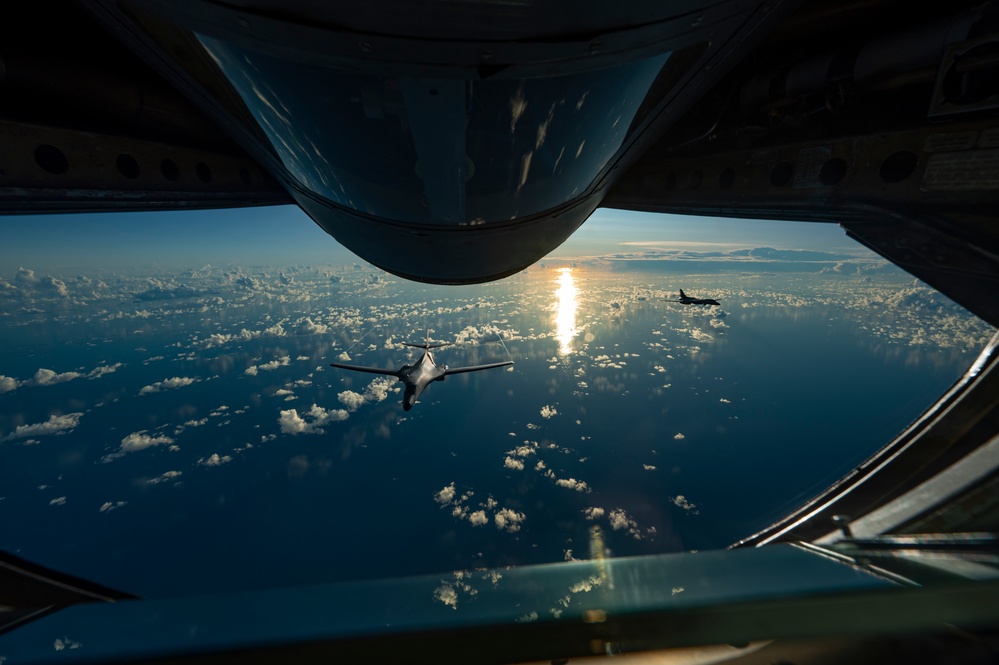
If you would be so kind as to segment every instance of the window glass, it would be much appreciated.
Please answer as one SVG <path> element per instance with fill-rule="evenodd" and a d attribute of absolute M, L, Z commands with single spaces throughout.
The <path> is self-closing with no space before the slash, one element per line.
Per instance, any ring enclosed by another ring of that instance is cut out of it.
<path fill-rule="evenodd" d="M 843 475 L 900 431 L 961 375 L 994 331 L 940 294 L 845 238 L 836 226 L 706 220 L 600 211 L 557 254 L 506 280 L 479 286 L 439 287 L 402 281 L 340 254 L 331 262 L 332 241 L 294 208 L 259 210 L 1 219 L 6 240 L 0 260 L 0 548 L 24 558 L 139 595 L 154 596 L 432 573 L 449 575 L 440 603 L 460 602 L 464 590 L 452 571 L 578 559 L 721 548 L 766 525 Z M 452 345 L 431 350 L 436 363 L 454 368 L 513 360 L 514 366 L 450 376 L 429 386 L 411 411 L 402 410 L 402 383 L 393 378 L 331 368 L 331 362 L 395 369 L 418 360 L 427 339 Z M 678 303 L 680 289 L 691 298 L 716 300 L 718 305 Z"/>

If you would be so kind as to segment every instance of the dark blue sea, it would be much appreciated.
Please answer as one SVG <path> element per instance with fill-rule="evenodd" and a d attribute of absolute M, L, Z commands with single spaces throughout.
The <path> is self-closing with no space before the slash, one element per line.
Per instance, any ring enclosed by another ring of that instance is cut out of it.
<path fill-rule="evenodd" d="M 855 272 L 768 267 L 691 275 L 650 262 L 568 266 L 551 262 L 495 284 L 442 288 L 410 283 L 367 269 L 332 267 L 212 267 L 175 274 L 58 276 L 59 285 L 21 278 L 0 299 L 0 549 L 144 597 L 397 576 L 589 558 L 591 527 L 601 526 L 610 556 L 721 548 L 764 527 L 854 468 L 913 420 L 965 371 L 994 330 L 898 270 Z M 433 352 L 438 363 L 457 366 L 512 360 L 515 367 L 454 376 L 430 386 L 412 412 L 403 412 L 398 382 L 327 367 L 333 361 L 396 369 L 422 352 L 401 343 L 454 342 Z M 721 301 L 718 307 L 686 306 L 673 302 L 679 290 Z"/>

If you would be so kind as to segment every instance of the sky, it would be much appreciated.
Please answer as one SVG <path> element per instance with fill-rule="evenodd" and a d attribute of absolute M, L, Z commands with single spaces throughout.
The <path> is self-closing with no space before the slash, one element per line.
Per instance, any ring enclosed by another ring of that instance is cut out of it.
<path fill-rule="evenodd" d="M 76 270 L 141 268 L 170 270 L 232 263 L 246 265 L 350 264 L 359 260 L 316 225 L 296 206 L 193 211 L 16 216 L 0 217 L 0 232 L 5 241 L 0 246 L 0 276 L 10 276 L 21 265 L 42 272 L 69 274 Z M 863 254 L 868 252 L 833 224 L 752 220 L 734 220 L 599 209 L 551 256 L 565 258 L 596 255 L 611 252 L 671 247 L 701 250 L 767 246 L 783 249 L 818 249 Z"/>

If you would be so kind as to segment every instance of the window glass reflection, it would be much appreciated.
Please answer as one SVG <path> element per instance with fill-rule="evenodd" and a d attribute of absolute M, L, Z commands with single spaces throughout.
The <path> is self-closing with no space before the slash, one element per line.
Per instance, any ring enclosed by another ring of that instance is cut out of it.
<path fill-rule="evenodd" d="M 533 79 L 503 80 L 418 79 L 368 76 L 284 61 L 199 35 L 201 43 L 241 97 L 291 176 L 306 188 L 335 203 L 378 217 L 430 224 L 456 225 L 498 222 L 543 212 L 578 197 L 621 147 L 653 81 L 670 56 L 663 55 L 602 70 Z"/>

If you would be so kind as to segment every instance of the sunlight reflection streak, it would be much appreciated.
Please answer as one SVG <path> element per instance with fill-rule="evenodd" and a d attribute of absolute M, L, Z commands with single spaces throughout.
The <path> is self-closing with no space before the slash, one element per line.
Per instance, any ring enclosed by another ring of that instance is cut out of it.
<path fill-rule="evenodd" d="M 574 284 L 571 268 L 562 268 L 558 279 L 559 287 L 556 293 L 557 300 L 556 307 L 556 337 L 559 342 L 559 353 L 564 356 L 573 352 L 572 341 L 579 331 L 576 327 L 576 318 L 577 304 L 576 297 L 577 291 Z"/>

